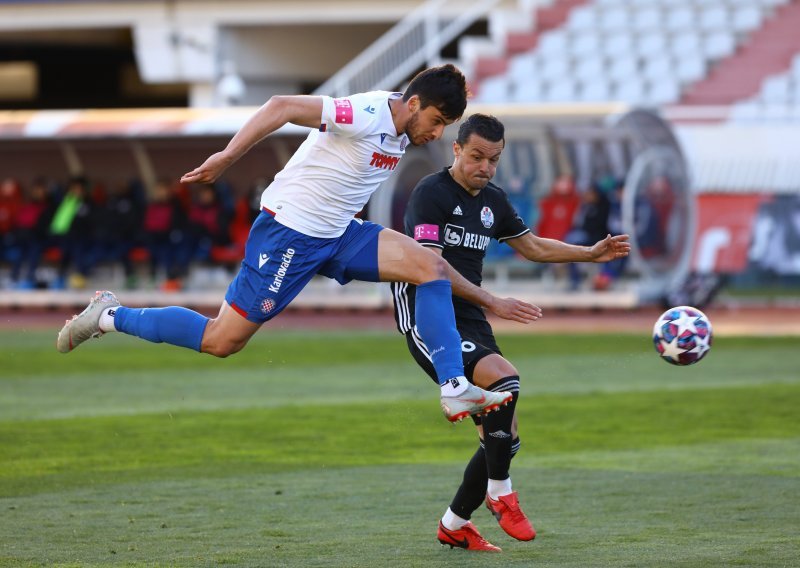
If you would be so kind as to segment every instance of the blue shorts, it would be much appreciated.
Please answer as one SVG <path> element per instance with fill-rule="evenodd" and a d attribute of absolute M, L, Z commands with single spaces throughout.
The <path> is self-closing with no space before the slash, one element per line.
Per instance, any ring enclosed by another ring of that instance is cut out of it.
<path fill-rule="evenodd" d="M 344 234 L 336 238 L 317 238 L 303 234 L 278 223 L 270 213 L 261 212 L 252 226 L 245 248 L 245 256 L 238 274 L 228 288 L 225 299 L 231 307 L 248 320 L 257 323 L 264 323 L 277 315 L 295 298 L 316 274 L 335 279 L 342 285 L 354 279 L 378 283 L 378 234 L 384 228 L 376 224 L 355 219 L 351 222 Z"/>

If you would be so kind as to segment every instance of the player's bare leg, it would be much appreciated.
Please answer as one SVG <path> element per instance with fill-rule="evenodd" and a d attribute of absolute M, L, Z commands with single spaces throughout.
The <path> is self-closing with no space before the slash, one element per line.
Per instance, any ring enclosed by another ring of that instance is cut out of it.
<path fill-rule="evenodd" d="M 243 316 L 236 312 L 227 302 L 223 302 L 217 317 L 209 320 L 202 338 L 200 351 L 219 357 L 226 357 L 240 351 L 260 328 L 260 324 L 249 321 Z"/>
<path fill-rule="evenodd" d="M 389 229 L 384 229 L 379 234 L 378 253 L 379 276 L 382 281 L 400 281 L 417 285 L 415 315 L 418 330 L 429 350 L 441 387 L 441 407 L 447 419 L 452 422 L 460 421 L 471 415 L 484 414 L 499 408 L 513 400 L 510 392 L 489 392 L 470 384 L 464 377 L 460 337 L 456 329 L 452 303 L 452 295 L 446 261 L 438 255 L 424 248 L 409 237 Z"/>

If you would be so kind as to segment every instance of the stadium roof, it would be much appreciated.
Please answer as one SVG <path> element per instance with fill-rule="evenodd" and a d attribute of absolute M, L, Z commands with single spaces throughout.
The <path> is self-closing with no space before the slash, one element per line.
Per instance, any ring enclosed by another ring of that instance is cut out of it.
<path fill-rule="evenodd" d="M 122 109 L 43 111 L 0 111 L 0 140 L 35 139 L 118 138 L 170 137 L 231 135 L 237 131 L 257 109 L 253 107 L 235 107 L 220 109 L 194 109 L 188 108 L 160 109 Z M 290 125 L 279 130 L 280 134 L 300 134 L 308 130 Z"/>

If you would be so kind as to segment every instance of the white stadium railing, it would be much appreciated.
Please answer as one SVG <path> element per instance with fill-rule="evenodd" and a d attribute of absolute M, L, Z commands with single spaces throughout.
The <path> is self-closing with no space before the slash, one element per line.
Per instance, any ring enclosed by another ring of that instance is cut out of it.
<path fill-rule="evenodd" d="M 501 0 L 486 0 L 449 2 L 445 0 L 430 0 L 412 12 L 319 87 L 313 94 L 340 97 L 356 92 L 364 92 L 398 85 L 422 65 L 433 65 L 439 63 L 439 54 L 442 48 L 461 34 L 473 23 L 487 14 Z"/>

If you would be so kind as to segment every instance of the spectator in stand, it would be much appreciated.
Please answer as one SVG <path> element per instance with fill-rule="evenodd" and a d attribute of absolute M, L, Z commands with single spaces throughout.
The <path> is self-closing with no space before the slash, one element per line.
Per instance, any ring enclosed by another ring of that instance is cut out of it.
<path fill-rule="evenodd" d="M 643 190 L 636 194 L 635 205 L 635 237 L 640 255 L 646 259 L 653 259 L 666 256 L 669 252 L 669 246 L 667 234 L 675 203 L 674 194 L 669 179 L 662 175 L 653 175 Z"/>
<path fill-rule="evenodd" d="M 244 194 L 237 199 L 234 203 L 234 208 L 229 227 L 229 234 L 232 246 L 240 253 L 241 258 L 244 258 L 244 253 L 245 245 L 252 223 L 260 210 L 255 207 L 260 203 L 254 200 L 254 196 L 249 194 Z M 263 189 L 264 185 L 258 195 L 264 190 Z"/>
<path fill-rule="evenodd" d="M 562 174 L 554 181 L 549 193 L 539 201 L 540 216 L 536 230 L 536 234 L 541 237 L 562 241 L 566 241 L 567 236 L 572 226 L 580 201 L 573 176 L 566 174 Z M 549 264 L 541 264 L 542 276 L 551 275 L 559 278 L 564 276 L 565 266 L 557 263 Z"/>
<path fill-rule="evenodd" d="M 53 217 L 54 209 L 53 200 L 46 179 L 38 178 L 33 183 L 28 190 L 18 212 L 16 226 L 14 232 L 14 258 L 12 263 L 11 280 L 15 287 L 19 289 L 32 289 L 38 287 L 36 272 L 49 239 L 49 227 Z"/>
<path fill-rule="evenodd" d="M 570 244 L 582 246 L 589 246 L 609 235 L 608 229 L 609 201 L 599 187 L 593 186 L 582 194 L 582 201 L 571 229 L 567 235 L 565 241 Z M 570 290 L 578 290 L 584 275 L 576 263 L 569 263 Z"/>
<path fill-rule="evenodd" d="M 260 178 L 256 178 L 252 183 L 249 193 L 245 196 L 250 210 L 250 218 L 254 221 L 259 215 L 261 211 L 261 205 L 260 203 L 261 197 L 266 187 L 271 183 L 272 179 Z"/>
<path fill-rule="evenodd" d="M 536 233 L 540 237 L 563 241 L 569 232 L 580 203 L 580 199 L 577 193 L 573 177 L 569 175 L 561 175 L 555 181 L 548 195 L 541 200 L 539 205 L 541 214 Z"/>
<path fill-rule="evenodd" d="M 20 184 L 12 178 L 6 178 L 0 184 L 0 261 L 8 261 L 12 260 L 13 236 L 13 232 L 22 198 Z"/>
<path fill-rule="evenodd" d="M 623 233 L 622 218 L 622 199 L 625 181 L 610 175 L 600 179 L 598 185 L 607 197 L 609 202 L 609 210 L 607 224 L 608 230 L 613 234 Z M 621 275 L 627 263 L 627 257 L 615 259 L 602 265 L 593 282 L 593 288 L 600 291 L 608 289 L 613 282 Z"/>
<path fill-rule="evenodd" d="M 189 237 L 192 253 L 191 260 L 209 261 L 212 246 L 225 245 L 229 242 L 227 220 L 225 211 L 220 201 L 215 187 L 208 185 L 197 186 L 195 192 L 196 198 L 190 207 L 188 215 L 189 227 Z"/>
<path fill-rule="evenodd" d="M 178 195 L 169 180 L 161 179 L 154 188 L 151 199 L 146 205 L 142 227 L 142 241 L 149 252 L 151 278 L 155 284 L 160 272 L 164 273 L 166 279 L 163 286 L 164 291 L 180 289 L 180 279 L 185 273 L 184 259 L 189 255 L 185 252 L 187 239 L 186 232 L 186 212 Z"/>
<path fill-rule="evenodd" d="M 136 287 L 135 276 L 130 254 L 140 233 L 144 209 L 144 192 L 141 183 L 137 180 L 133 180 L 128 183 L 117 186 L 113 189 L 106 204 L 98 218 L 97 228 L 99 232 L 97 242 L 102 248 L 102 252 L 98 257 L 108 261 L 122 264 L 126 281 L 126 288 L 131 289 Z"/>
<path fill-rule="evenodd" d="M 95 261 L 96 207 L 90 194 L 90 187 L 87 178 L 79 176 L 70 179 L 66 191 L 55 212 L 50 228 L 61 251 L 61 257 L 57 281 L 53 284 L 56 289 L 66 288 L 68 275 L 70 287 L 83 288 Z"/>

